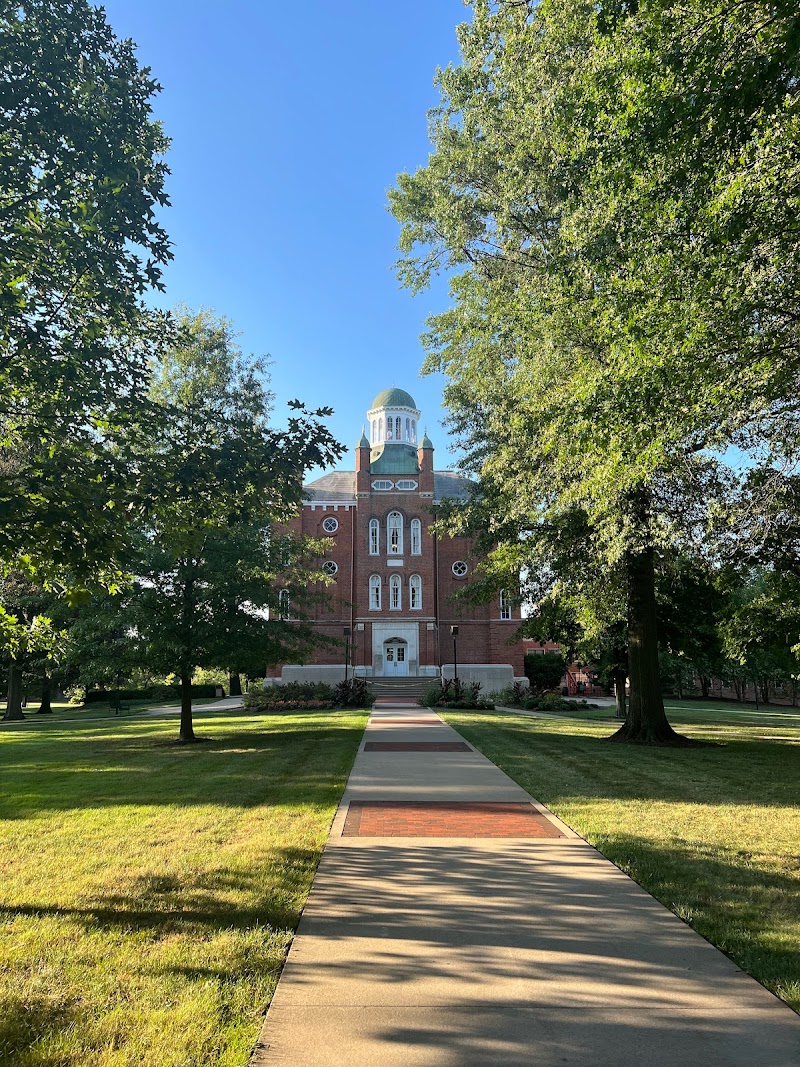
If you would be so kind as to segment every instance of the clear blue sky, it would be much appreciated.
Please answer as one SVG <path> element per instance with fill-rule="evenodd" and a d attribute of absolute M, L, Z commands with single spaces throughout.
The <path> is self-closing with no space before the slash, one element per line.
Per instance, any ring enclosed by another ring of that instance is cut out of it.
<path fill-rule="evenodd" d="M 399 173 L 425 163 L 429 152 L 426 112 L 439 98 L 432 82 L 436 69 L 458 58 L 455 26 L 470 15 L 460 0 L 407 0 L 399 5 L 372 0 L 310 0 L 298 5 L 268 0 L 111 0 L 103 5 L 116 34 L 136 41 L 140 63 L 149 65 L 164 88 L 154 107 L 172 141 L 168 190 L 173 205 L 164 215 L 176 256 L 166 273 L 166 303 L 211 307 L 236 323 L 244 350 L 272 356 L 277 416 L 294 396 L 313 406 L 328 404 L 336 409 L 330 428 L 352 450 L 373 395 L 392 384 L 408 389 L 415 398 L 438 451 L 436 467 L 450 466 L 441 420 L 441 378 L 418 378 L 422 355 L 419 339 L 426 315 L 447 305 L 446 284 L 418 298 L 399 288 L 393 269 L 399 227 L 386 209 L 386 193 Z M 352 467 L 352 451 L 339 466 Z"/>

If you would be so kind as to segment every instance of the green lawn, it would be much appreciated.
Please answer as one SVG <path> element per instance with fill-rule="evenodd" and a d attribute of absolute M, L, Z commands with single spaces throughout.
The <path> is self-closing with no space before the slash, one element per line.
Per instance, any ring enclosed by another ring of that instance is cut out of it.
<path fill-rule="evenodd" d="M 707 727 L 682 723 L 682 712 L 672 713 L 673 723 L 690 734 L 725 743 L 711 748 L 661 749 L 607 743 L 614 726 L 574 720 L 532 718 L 508 713 L 446 711 L 445 719 L 527 790 L 689 924 L 790 1005 L 800 1011 L 800 856 L 800 731 L 776 731 L 792 740 L 765 740 L 763 726 Z"/>
<path fill-rule="evenodd" d="M 175 708 L 179 703 L 174 699 L 163 701 L 148 700 L 144 701 L 124 701 L 118 714 L 109 702 L 97 702 L 86 705 L 78 705 L 68 702 L 53 702 L 52 707 L 52 715 L 39 716 L 38 711 L 40 704 L 38 699 L 29 703 L 23 711 L 28 722 L 35 723 L 47 723 L 53 721 L 87 721 L 96 719 L 122 717 L 138 714 L 152 708 Z M 217 697 L 195 697 L 192 702 L 195 709 L 216 701 Z M 0 701 L 0 720 L 7 706 L 4 701 Z"/>
<path fill-rule="evenodd" d="M 279 716 L 238 712 L 232 716 L 199 713 L 195 729 L 211 742 L 188 747 L 170 744 L 177 731 L 176 719 L 134 718 L 74 723 L 6 724 L 0 734 L 0 1061 L 20 1067 L 176 1067 L 247 1064 L 362 734 L 367 712 L 322 712 Z"/>
<path fill-rule="evenodd" d="M 800 730 L 800 708 L 775 705 L 760 706 L 724 701 L 682 700 L 672 697 L 665 697 L 664 702 L 667 715 L 673 725 L 693 725 L 722 726 L 737 725 L 766 727 L 771 733 L 775 728 L 792 727 Z M 548 717 L 563 719 L 575 718 L 584 721 L 598 721 L 611 722 L 614 718 L 614 706 L 583 708 L 576 704 L 571 712 L 547 712 Z M 540 716 L 545 712 L 536 712 Z"/>

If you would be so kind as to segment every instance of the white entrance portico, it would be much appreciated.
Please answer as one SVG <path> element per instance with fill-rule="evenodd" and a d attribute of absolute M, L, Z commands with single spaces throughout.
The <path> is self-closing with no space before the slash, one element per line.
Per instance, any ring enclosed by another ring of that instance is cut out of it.
<path fill-rule="evenodd" d="M 374 676 L 418 675 L 419 665 L 419 642 L 417 622 L 392 622 L 372 624 L 372 667 Z"/>

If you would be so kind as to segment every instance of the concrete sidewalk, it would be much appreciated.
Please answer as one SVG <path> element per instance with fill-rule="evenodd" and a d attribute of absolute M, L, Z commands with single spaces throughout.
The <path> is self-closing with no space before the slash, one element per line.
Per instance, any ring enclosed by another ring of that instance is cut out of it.
<path fill-rule="evenodd" d="M 545 810 L 439 718 L 425 709 L 374 709 L 306 907 L 250 1067 L 540 1067 L 796 1067 L 800 1062 L 800 1018 Z"/>

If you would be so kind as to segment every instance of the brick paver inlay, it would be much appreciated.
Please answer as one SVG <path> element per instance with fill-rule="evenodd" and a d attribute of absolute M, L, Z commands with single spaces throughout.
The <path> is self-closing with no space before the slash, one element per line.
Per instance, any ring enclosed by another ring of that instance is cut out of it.
<path fill-rule="evenodd" d="M 364 744 L 364 751 L 399 752 L 458 752 L 471 751 L 469 745 L 464 742 L 383 742 L 369 741 Z"/>
<path fill-rule="evenodd" d="M 564 836 L 555 825 L 536 811 L 531 803 L 493 802 L 430 802 L 396 801 L 372 802 L 353 801 L 349 805 L 342 836 L 381 837 L 547 838 L 560 838 Z"/>
<path fill-rule="evenodd" d="M 431 726 L 444 727 L 446 724 L 439 720 L 431 719 L 391 718 L 377 717 L 373 716 L 369 725 L 382 724 L 422 725 Z"/>

